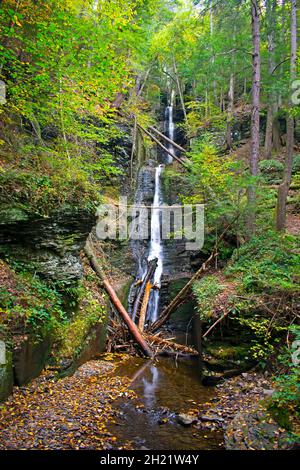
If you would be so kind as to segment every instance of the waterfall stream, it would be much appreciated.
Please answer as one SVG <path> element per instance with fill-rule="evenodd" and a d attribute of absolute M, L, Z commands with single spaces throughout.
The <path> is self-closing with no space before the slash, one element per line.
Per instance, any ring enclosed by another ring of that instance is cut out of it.
<path fill-rule="evenodd" d="M 156 168 L 155 175 L 155 188 L 152 212 L 151 215 L 151 237 L 148 261 L 157 258 L 158 264 L 154 276 L 154 283 L 158 288 L 152 290 L 147 313 L 148 321 L 153 322 L 157 320 L 158 316 L 161 280 L 163 273 L 163 260 L 164 256 L 163 249 L 163 245 L 161 237 L 161 210 L 159 207 L 163 202 L 163 197 L 161 189 L 161 176 L 163 169 L 163 165 L 159 164 Z M 173 102 L 174 98 L 174 94 L 172 91 L 170 103 L 166 108 L 165 117 L 165 132 L 170 139 L 174 140 Z M 167 155 L 167 162 L 170 164 L 173 160 L 171 156 Z M 172 152 L 175 150 L 171 143 L 167 148 Z"/>

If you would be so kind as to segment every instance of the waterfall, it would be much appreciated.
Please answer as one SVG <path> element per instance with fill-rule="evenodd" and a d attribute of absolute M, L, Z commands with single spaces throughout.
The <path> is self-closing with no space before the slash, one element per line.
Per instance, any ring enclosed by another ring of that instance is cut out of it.
<path fill-rule="evenodd" d="M 168 138 L 169 137 L 173 142 L 174 140 L 174 132 L 175 128 L 173 118 L 173 107 L 174 97 L 175 95 L 173 90 L 171 93 L 171 97 L 169 105 L 166 107 L 165 118 L 165 132 Z M 172 152 L 172 153 L 176 152 L 172 144 L 170 142 L 168 145 L 168 150 Z M 167 159 L 168 163 L 172 163 L 173 159 L 170 155 L 167 155 Z"/>
<path fill-rule="evenodd" d="M 158 318 L 160 294 L 161 281 L 163 273 L 164 255 L 163 245 L 161 237 L 161 206 L 163 202 L 163 197 L 161 187 L 161 175 L 165 165 L 159 164 L 155 169 L 155 186 L 153 203 L 151 213 L 151 237 L 149 245 L 148 261 L 155 259 L 159 261 L 154 275 L 153 284 L 157 286 L 157 289 L 152 289 L 150 296 L 147 313 L 147 321 L 151 323 L 155 322 Z M 138 272 L 137 279 L 144 279 L 147 272 L 147 266 L 143 250 L 144 245 L 138 240 L 132 243 L 132 247 L 137 259 L 138 265 Z M 174 140 L 175 129 L 173 119 L 173 104 L 175 93 L 172 92 L 170 101 L 165 111 L 165 118 L 164 129 L 165 133 L 170 139 Z M 139 174 L 138 181 L 138 187 L 135 196 L 135 203 L 139 205 L 143 203 L 145 194 L 145 189 L 149 184 L 149 171 L 142 170 Z M 129 295 L 129 313 L 132 314 L 132 303 L 134 298 L 135 288 L 135 282 L 131 287 Z M 166 155 L 163 157 L 165 163 L 170 164 L 173 160 L 171 156 Z M 175 151 L 173 145 L 169 143 L 168 148 L 173 154 Z"/>
<path fill-rule="evenodd" d="M 162 198 L 161 191 L 161 174 L 163 169 L 163 165 L 159 165 L 156 169 L 155 174 L 155 191 L 151 219 L 151 234 L 150 249 L 148 259 L 149 261 L 156 258 L 158 259 L 158 265 L 155 271 L 154 278 L 154 284 L 160 289 L 161 279 L 163 271 L 163 250 L 161 236 L 161 227 L 160 206 Z M 155 322 L 158 316 L 159 294 L 159 289 L 152 290 L 148 308 L 148 317 L 151 322 Z"/>
<path fill-rule="evenodd" d="M 163 262 L 164 258 L 162 241 L 161 236 L 161 210 L 159 207 L 163 201 L 162 199 L 161 182 L 161 174 L 163 170 L 163 165 L 159 165 L 156 169 L 155 178 L 155 190 L 152 213 L 151 216 L 151 236 L 150 249 L 148 259 L 149 260 L 156 258 L 158 259 L 158 265 L 154 277 L 154 284 L 157 285 L 158 289 L 152 290 L 148 308 L 148 318 L 150 322 L 156 321 L 158 317 L 159 302 L 160 294 L 159 288 L 161 287 L 161 280 L 163 272 Z M 173 105 L 175 93 L 172 90 L 170 102 L 166 109 L 165 116 L 165 134 L 172 140 L 174 140 L 174 130 L 175 128 L 173 118 Z M 172 153 L 176 150 L 170 142 L 168 148 Z M 167 154 L 167 162 L 170 164 L 173 160 L 171 156 Z"/>

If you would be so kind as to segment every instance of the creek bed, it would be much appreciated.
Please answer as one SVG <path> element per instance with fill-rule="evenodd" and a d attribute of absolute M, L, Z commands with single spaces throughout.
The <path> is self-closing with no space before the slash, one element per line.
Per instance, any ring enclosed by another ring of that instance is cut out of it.
<path fill-rule="evenodd" d="M 116 400 L 114 404 L 117 416 L 116 423 L 108 425 L 108 429 L 117 439 L 116 443 L 119 448 L 127 445 L 129 440 L 134 449 L 164 450 L 206 450 L 221 449 L 223 445 L 223 433 L 221 429 L 214 430 L 200 429 L 196 426 L 184 426 L 178 423 L 178 414 L 195 412 L 201 404 L 208 402 L 216 395 L 213 387 L 206 387 L 201 384 L 201 365 L 197 359 L 181 360 L 176 361 L 172 358 L 161 358 L 155 362 L 134 357 L 128 359 L 117 368 L 115 374 L 119 376 L 126 376 L 132 380 L 130 388 L 135 391 L 137 398 L 131 401 L 120 399 Z"/>

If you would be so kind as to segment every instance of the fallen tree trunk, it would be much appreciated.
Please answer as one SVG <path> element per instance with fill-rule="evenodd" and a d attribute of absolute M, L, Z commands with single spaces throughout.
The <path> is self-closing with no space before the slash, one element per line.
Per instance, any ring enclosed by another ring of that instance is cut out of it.
<path fill-rule="evenodd" d="M 185 149 L 175 142 L 168 137 L 161 133 L 159 130 L 152 126 L 149 126 L 149 129 L 157 134 L 162 138 L 172 145 L 173 147 L 177 148 L 180 152 L 184 153 L 188 152 Z"/>
<path fill-rule="evenodd" d="M 150 296 L 152 287 L 153 287 L 152 283 L 149 281 L 148 281 L 145 288 L 144 295 L 140 312 L 138 327 L 141 332 L 143 332 L 145 323 L 147 310 Z"/>
<path fill-rule="evenodd" d="M 148 265 L 146 275 L 145 275 L 143 280 L 139 291 L 134 302 L 132 313 L 132 320 L 135 321 L 138 316 L 139 311 L 141 307 L 142 300 L 144 296 L 145 289 L 147 284 L 151 279 L 157 267 L 158 261 L 157 257 L 154 259 L 148 262 Z"/>
<path fill-rule="evenodd" d="M 213 325 L 211 325 L 211 326 L 205 333 L 202 337 L 203 338 L 207 337 L 207 336 L 219 323 L 229 315 L 229 312 L 225 312 L 220 318 L 215 321 Z"/>
<path fill-rule="evenodd" d="M 146 334 L 145 336 L 150 344 L 153 344 L 162 347 L 162 351 L 160 353 L 164 351 L 166 348 L 170 349 L 174 352 L 178 352 L 189 355 L 195 356 L 199 356 L 199 352 L 194 349 L 190 347 L 179 344 L 167 339 L 154 335 Z"/>
<path fill-rule="evenodd" d="M 206 271 L 208 267 L 218 254 L 217 251 L 214 250 L 208 259 L 203 263 L 201 267 L 171 302 L 163 311 L 160 318 L 154 323 L 150 327 L 149 331 L 154 332 L 158 330 L 170 317 L 176 308 L 184 301 L 184 297 L 188 294 L 191 289 L 194 282 L 196 280 Z"/>
<path fill-rule="evenodd" d="M 139 124 L 138 123 L 138 127 L 152 140 L 156 143 L 168 154 L 177 161 L 183 166 L 185 166 L 185 161 L 179 158 L 162 144 L 159 140 L 143 127 Z"/>
<path fill-rule="evenodd" d="M 239 215 L 234 218 L 234 219 L 226 228 L 217 240 L 213 251 L 209 257 L 202 265 L 200 268 L 171 302 L 163 311 L 160 318 L 150 326 L 149 331 L 152 333 L 158 330 L 167 321 L 178 306 L 185 301 L 185 298 L 191 290 L 193 284 L 207 269 L 212 262 L 218 255 L 218 248 L 220 243 L 228 230 L 234 223 L 238 219 Z"/>
<path fill-rule="evenodd" d="M 120 301 L 116 293 L 104 274 L 97 260 L 90 242 L 91 241 L 87 241 L 84 250 L 87 257 L 93 269 L 97 275 L 101 280 L 105 289 L 108 294 L 111 301 L 122 318 L 136 342 L 147 357 L 153 357 L 153 353 L 150 347 L 147 342 L 141 334 L 139 330 L 135 324 L 132 320 L 124 307 Z"/>

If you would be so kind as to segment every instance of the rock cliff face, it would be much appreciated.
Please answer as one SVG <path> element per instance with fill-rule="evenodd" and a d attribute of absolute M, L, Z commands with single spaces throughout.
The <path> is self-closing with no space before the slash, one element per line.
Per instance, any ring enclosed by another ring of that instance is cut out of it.
<path fill-rule="evenodd" d="M 60 213 L 47 219 L 15 220 L 16 219 L 6 220 L 4 224 L 0 222 L 0 253 L 2 256 L 6 254 L 15 261 L 22 263 L 28 268 L 30 268 L 43 277 L 49 279 L 56 281 L 60 281 L 68 284 L 81 278 L 82 276 L 82 268 L 79 256 L 80 251 L 83 247 L 86 239 L 94 223 L 94 216 L 86 212 L 82 212 L 64 213 Z"/>

